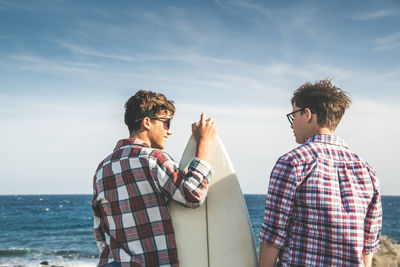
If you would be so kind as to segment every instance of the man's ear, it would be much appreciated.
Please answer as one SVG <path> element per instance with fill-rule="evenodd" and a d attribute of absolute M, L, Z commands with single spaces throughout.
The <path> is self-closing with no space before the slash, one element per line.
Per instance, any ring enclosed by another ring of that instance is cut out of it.
<path fill-rule="evenodd" d="M 305 108 L 304 113 L 305 111 L 306 117 L 307 122 L 310 122 L 312 118 L 312 114 L 313 115 L 310 109 L 309 108 Z"/>
<path fill-rule="evenodd" d="M 150 130 L 151 126 L 151 119 L 150 119 L 146 117 L 142 120 L 141 125 L 144 129 Z"/>

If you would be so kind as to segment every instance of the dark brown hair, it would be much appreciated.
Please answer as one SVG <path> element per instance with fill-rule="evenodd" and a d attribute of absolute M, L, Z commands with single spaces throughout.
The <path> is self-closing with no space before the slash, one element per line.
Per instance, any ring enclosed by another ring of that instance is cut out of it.
<path fill-rule="evenodd" d="M 156 93 L 151 91 L 139 90 L 136 94 L 131 97 L 125 104 L 125 116 L 124 114 L 125 124 L 127 125 L 130 132 L 134 131 L 139 129 L 141 121 L 136 120 L 146 117 L 155 117 L 163 112 L 169 112 L 172 117 L 175 113 L 175 109 L 174 102 L 167 99 L 164 95 L 160 93 Z"/>
<path fill-rule="evenodd" d="M 316 114 L 318 119 L 318 125 L 322 127 L 326 127 L 332 130 L 335 130 L 344 114 L 346 109 L 350 106 L 351 100 L 347 93 L 341 89 L 333 85 L 330 80 L 326 79 L 313 83 L 307 82 L 305 83 L 295 91 L 291 100 L 292 105 L 294 104 L 301 109 L 309 108 L 311 112 Z"/>

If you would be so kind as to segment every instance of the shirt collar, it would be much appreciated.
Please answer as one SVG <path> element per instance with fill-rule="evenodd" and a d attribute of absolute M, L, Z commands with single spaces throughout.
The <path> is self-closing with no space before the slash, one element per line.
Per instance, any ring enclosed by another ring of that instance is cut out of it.
<path fill-rule="evenodd" d="M 348 147 L 346 143 L 345 143 L 343 139 L 337 136 L 332 135 L 328 134 L 316 134 L 306 139 L 305 143 L 314 142 L 326 143 L 334 145 L 342 146 L 347 148 Z"/>
<path fill-rule="evenodd" d="M 131 145 L 139 145 L 145 147 L 149 147 L 147 143 L 146 144 L 143 140 L 136 138 L 131 138 L 127 139 L 122 139 L 118 141 L 114 150 L 114 151 L 123 147 Z"/>

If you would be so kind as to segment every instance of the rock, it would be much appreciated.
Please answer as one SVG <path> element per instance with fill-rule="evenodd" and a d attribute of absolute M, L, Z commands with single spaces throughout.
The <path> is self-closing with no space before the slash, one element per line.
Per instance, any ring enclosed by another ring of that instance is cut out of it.
<path fill-rule="evenodd" d="M 372 263 L 372 267 L 399 267 L 400 265 L 400 245 L 398 244 L 392 239 L 386 236 L 381 236 L 380 241 L 380 250 L 374 253 Z"/>

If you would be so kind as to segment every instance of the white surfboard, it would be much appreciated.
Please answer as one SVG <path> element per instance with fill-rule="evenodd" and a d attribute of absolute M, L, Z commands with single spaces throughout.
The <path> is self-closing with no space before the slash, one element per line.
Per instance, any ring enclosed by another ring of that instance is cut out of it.
<path fill-rule="evenodd" d="M 171 215 L 177 244 L 179 261 L 181 267 L 254 267 L 258 266 L 257 257 L 252 230 L 245 201 L 243 197 L 237 177 L 227 153 L 219 137 L 217 137 L 215 144 L 211 151 L 209 162 L 212 165 L 213 177 L 210 184 L 206 201 L 203 206 L 196 209 L 190 209 L 182 206 L 172 201 L 169 205 Z M 193 158 L 196 150 L 196 142 L 192 135 L 187 145 L 180 163 L 181 169 L 186 169 Z"/>

